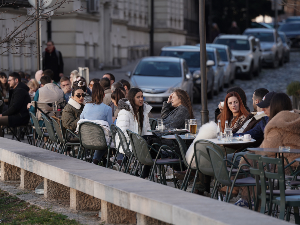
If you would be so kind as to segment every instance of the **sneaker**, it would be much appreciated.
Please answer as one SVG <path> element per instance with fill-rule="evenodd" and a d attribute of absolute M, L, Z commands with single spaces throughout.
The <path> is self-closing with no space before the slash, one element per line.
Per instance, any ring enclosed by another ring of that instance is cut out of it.
<path fill-rule="evenodd" d="M 246 201 L 241 198 L 233 205 L 236 205 L 242 207 L 247 207 L 248 209 L 249 205 L 248 207 L 248 202 Z"/>

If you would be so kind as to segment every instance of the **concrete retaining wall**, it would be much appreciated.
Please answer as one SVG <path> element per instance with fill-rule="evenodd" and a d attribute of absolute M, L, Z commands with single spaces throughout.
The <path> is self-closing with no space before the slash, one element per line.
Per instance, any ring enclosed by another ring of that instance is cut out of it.
<path fill-rule="evenodd" d="M 70 207 L 76 209 L 82 209 L 101 210 L 101 219 L 108 223 L 121 224 L 197 224 L 213 225 L 230 224 L 234 225 L 247 224 L 272 225 L 283 224 L 287 224 L 286 222 L 252 211 L 226 203 L 189 193 L 173 188 L 152 182 L 133 176 L 105 168 L 66 156 L 29 145 L 8 139 L 0 138 L 0 146 L 1 178 L 5 180 L 14 179 L 18 179 L 18 175 L 16 176 L 11 175 L 11 171 L 15 171 L 20 174 L 21 186 L 25 187 L 34 188 L 34 180 L 40 181 L 43 177 L 45 197 L 70 199 Z"/>

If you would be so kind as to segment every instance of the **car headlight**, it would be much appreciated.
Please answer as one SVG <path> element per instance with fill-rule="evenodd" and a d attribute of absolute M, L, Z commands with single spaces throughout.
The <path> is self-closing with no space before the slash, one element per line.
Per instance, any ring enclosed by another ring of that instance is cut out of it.
<path fill-rule="evenodd" d="M 235 56 L 236 60 L 239 62 L 243 62 L 245 60 L 245 56 Z"/>
<path fill-rule="evenodd" d="M 193 74 L 193 78 L 196 79 L 201 78 L 201 72 L 198 70 L 196 70 Z"/>

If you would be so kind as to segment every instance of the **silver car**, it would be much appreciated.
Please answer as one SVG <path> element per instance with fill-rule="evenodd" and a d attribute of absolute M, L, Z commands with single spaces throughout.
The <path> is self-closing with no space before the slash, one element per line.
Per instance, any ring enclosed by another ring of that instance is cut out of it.
<path fill-rule="evenodd" d="M 254 29 L 247 29 L 244 31 L 244 35 L 252 35 L 260 40 L 260 45 L 262 50 L 263 58 L 263 64 L 273 65 L 272 66 L 272 67 L 277 68 L 278 66 L 283 64 L 284 56 L 283 44 L 281 39 L 279 35 L 275 29 L 256 28 Z"/>
<path fill-rule="evenodd" d="M 163 47 L 161 50 L 160 56 L 168 56 L 181 58 L 185 59 L 190 71 L 193 75 L 194 87 L 194 91 L 193 95 L 195 103 L 196 102 L 200 102 L 201 98 L 201 86 L 200 63 L 200 47 L 187 45 L 183 45 L 181 46 L 173 46 Z M 207 61 L 207 90 L 208 98 L 212 98 L 213 97 L 214 89 L 214 72 L 212 68 L 211 68 L 214 63 L 215 62 L 211 62 Z"/>
<path fill-rule="evenodd" d="M 235 78 L 236 60 L 233 56 L 230 49 L 227 45 L 215 44 L 206 44 L 207 48 L 208 47 L 216 48 L 221 58 L 221 62 L 225 64 L 224 69 L 224 84 L 228 87 L 230 83 L 233 83 Z"/>
<path fill-rule="evenodd" d="M 290 60 L 290 48 L 291 42 L 286 36 L 284 32 L 280 32 L 280 31 L 278 32 L 283 44 L 284 54 L 284 62 L 289 62 Z"/>
<path fill-rule="evenodd" d="M 177 89 L 182 89 L 186 91 L 193 102 L 193 81 L 192 76 L 185 60 L 181 58 L 156 56 L 158 57 L 148 57 L 142 58 L 136 66 L 131 75 L 129 73 L 131 85 L 134 87 L 140 88 L 143 92 L 146 101 L 153 106 L 162 106 L 163 102 L 168 100 L 169 95 Z"/>

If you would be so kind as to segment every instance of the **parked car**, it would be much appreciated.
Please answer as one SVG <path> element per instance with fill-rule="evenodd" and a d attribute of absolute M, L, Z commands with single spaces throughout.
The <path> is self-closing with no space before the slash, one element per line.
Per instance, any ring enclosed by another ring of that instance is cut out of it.
<path fill-rule="evenodd" d="M 292 22 L 286 23 L 282 25 L 278 28 L 278 31 L 284 32 L 288 39 L 289 38 L 291 42 L 291 47 L 300 48 L 300 21 L 296 22 Z"/>
<path fill-rule="evenodd" d="M 271 29 L 274 27 L 270 24 L 266 23 L 251 22 L 250 27 L 251 28 L 266 28 Z"/>
<path fill-rule="evenodd" d="M 227 87 L 230 83 L 233 83 L 235 78 L 235 71 L 236 65 L 235 67 L 236 60 L 233 56 L 230 49 L 227 45 L 213 44 L 206 44 L 207 48 L 208 47 L 216 48 L 221 58 L 221 62 L 222 62 L 225 64 L 224 69 L 224 83 Z"/>
<path fill-rule="evenodd" d="M 183 45 L 181 46 L 173 46 L 163 47 L 161 50 L 160 56 L 167 56 L 181 58 L 185 59 L 190 71 L 193 75 L 194 87 L 194 91 L 193 95 L 196 102 L 200 102 L 201 86 L 200 64 L 200 47 L 195 46 Z M 213 94 L 214 72 L 212 68 L 212 62 L 207 62 L 207 86 L 208 98 L 212 98 Z"/>
<path fill-rule="evenodd" d="M 221 44 L 229 46 L 231 50 L 233 55 L 237 61 L 236 64 L 236 74 L 240 76 L 244 77 L 248 79 L 252 79 L 253 74 L 259 75 L 261 68 L 261 62 L 262 58 L 260 48 L 259 40 L 252 36 L 242 35 L 221 35 L 214 40 L 214 44 Z"/>
<path fill-rule="evenodd" d="M 272 65 L 273 68 L 277 68 L 278 66 L 283 64 L 284 60 L 284 53 L 283 44 L 281 38 L 280 38 L 278 33 L 275 29 L 257 28 L 253 29 L 251 28 L 244 31 L 244 35 L 252 35 L 260 40 L 260 45 L 262 50 L 263 58 L 263 64 L 270 65 Z"/>
<path fill-rule="evenodd" d="M 163 102 L 168 100 L 169 95 L 179 88 L 185 90 L 189 95 L 192 102 L 193 100 L 193 81 L 192 76 L 185 60 L 181 58 L 169 57 L 162 57 L 158 56 L 156 57 L 146 57 L 141 59 L 138 63 L 134 69 L 132 73 L 126 73 L 130 78 L 131 85 L 134 87 L 140 88 L 143 92 L 146 101 L 153 106 L 162 106 Z"/>
<path fill-rule="evenodd" d="M 279 35 L 281 39 L 283 44 L 284 56 L 284 62 L 289 62 L 290 60 L 290 40 L 286 37 L 285 33 L 281 32 L 278 32 Z"/>
<path fill-rule="evenodd" d="M 288 17 L 285 21 L 286 23 L 295 22 L 299 21 L 300 23 L 300 16 L 290 16 L 292 17 Z"/>

